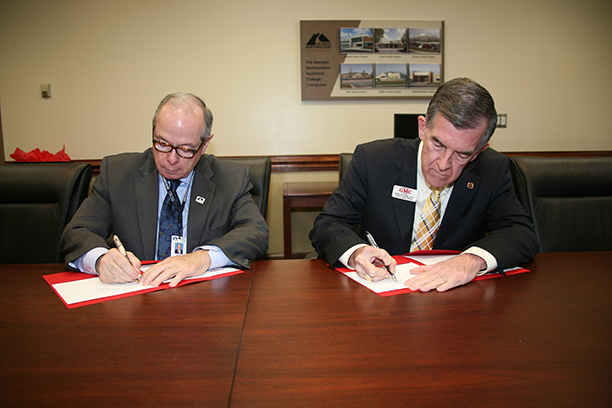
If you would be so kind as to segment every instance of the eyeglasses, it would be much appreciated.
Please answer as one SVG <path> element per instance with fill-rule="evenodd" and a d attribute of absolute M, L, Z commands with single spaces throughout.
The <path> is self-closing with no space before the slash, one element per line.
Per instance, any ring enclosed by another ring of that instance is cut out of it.
<path fill-rule="evenodd" d="M 194 157 L 197 152 L 202 146 L 204 142 L 202 141 L 200 145 L 199 145 L 197 149 L 191 149 L 184 147 L 178 146 L 174 146 L 168 143 L 160 141 L 153 139 L 153 144 L 155 149 L 160 152 L 165 153 L 169 153 L 174 149 L 178 155 L 183 158 L 190 159 Z"/>

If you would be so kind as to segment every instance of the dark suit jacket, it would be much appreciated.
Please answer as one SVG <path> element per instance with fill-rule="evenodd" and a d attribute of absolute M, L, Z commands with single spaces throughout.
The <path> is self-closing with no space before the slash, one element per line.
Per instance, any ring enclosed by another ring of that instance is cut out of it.
<path fill-rule="evenodd" d="M 416 189 L 417 175 L 417 155 L 420 139 L 410 140 L 398 138 L 376 141 L 357 146 L 350 165 L 339 187 L 335 190 L 322 211 L 315 220 L 310 236 L 312 242 L 319 255 L 327 260 L 330 265 L 338 267 L 337 260 L 344 252 L 354 245 L 367 242 L 363 232 L 370 231 L 380 247 L 386 249 L 392 256 L 409 252 L 412 238 L 415 203 L 393 198 L 391 194 L 395 185 Z M 464 250 L 473 245 L 483 248 L 493 255 L 501 268 L 512 267 L 527 261 L 536 254 L 538 246 L 532 222 L 515 196 L 507 157 L 487 147 L 472 163 L 468 164 L 456 182 L 439 230 L 433 245 L 434 249 Z M 360 223 L 359 233 L 354 232 Z"/>
<path fill-rule="evenodd" d="M 90 195 L 83 203 L 71 221 L 66 227 L 62 236 L 62 247 L 66 263 L 77 259 L 95 247 L 108 247 L 105 239 L 112 233 L 118 235 L 126 248 L 142 260 L 155 260 L 157 222 L 158 218 L 158 175 L 151 149 L 141 153 L 126 153 L 104 158 Z M 187 254 L 197 246 L 209 244 L 218 246 L 233 262 L 245 268 L 250 267 L 250 261 L 264 255 L 268 247 L 268 226 L 253 201 L 249 192 L 251 188 L 249 168 L 233 162 L 217 160 L 213 155 L 203 155 L 196 167 L 191 192 L 187 231 Z M 198 195 L 206 199 L 201 205 L 195 201 Z"/>

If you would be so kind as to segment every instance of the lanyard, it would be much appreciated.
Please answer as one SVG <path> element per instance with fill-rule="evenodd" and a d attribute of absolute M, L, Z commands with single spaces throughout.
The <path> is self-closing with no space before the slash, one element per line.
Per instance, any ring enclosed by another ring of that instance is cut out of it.
<path fill-rule="evenodd" d="M 178 226 L 181 237 L 183 232 L 183 217 L 182 215 L 191 182 L 189 184 L 185 192 L 182 203 L 170 186 L 166 178 L 162 177 L 164 184 L 166 188 L 172 204 L 178 213 Z"/>

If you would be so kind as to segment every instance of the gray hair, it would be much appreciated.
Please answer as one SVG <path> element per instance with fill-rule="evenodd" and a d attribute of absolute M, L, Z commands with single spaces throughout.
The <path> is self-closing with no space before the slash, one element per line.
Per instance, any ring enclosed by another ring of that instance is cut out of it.
<path fill-rule="evenodd" d="M 205 125 L 201 135 L 200 136 L 202 142 L 206 142 L 210 138 L 213 119 L 213 116 L 211 111 L 206 105 L 202 99 L 192 94 L 186 93 L 173 93 L 165 96 L 159 104 L 155 112 L 152 122 L 153 133 L 155 130 L 158 114 L 162 107 L 169 103 L 176 107 L 183 109 L 192 109 L 194 104 L 202 109 L 204 118 Z"/>
<path fill-rule="evenodd" d="M 497 120 L 497 114 L 493 98 L 485 88 L 469 78 L 455 78 L 441 85 L 433 96 L 427 109 L 426 122 L 428 128 L 433 127 L 435 116 L 439 113 L 451 123 L 456 129 L 475 129 L 482 125 L 483 121 L 488 122 L 482 138 L 477 147 L 477 152 L 487 144 L 495 131 Z"/>

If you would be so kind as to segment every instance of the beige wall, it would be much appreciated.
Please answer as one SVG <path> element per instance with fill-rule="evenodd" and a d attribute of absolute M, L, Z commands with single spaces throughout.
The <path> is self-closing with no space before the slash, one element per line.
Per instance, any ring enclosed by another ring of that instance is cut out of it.
<path fill-rule="evenodd" d="M 470 76 L 486 86 L 495 97 L 499 113 L 508 113 L 508 128 L 497 130 L 492 146 L 502 151 L 563 150 L 612 150 L 612 77 L 609 70 L 612 65 L 612 3 L 608 0 L 518 0 L 502 2 L 475 0 L 433 0 L 428 2 L 389 0 L 292 1 L 288 0 L 131 0 L 95 2 L 76 0 L 0 0 L 0 99 L 6 159 L 18 147 L 27 151 L 37 147 L 55 152 L 64 146 L 73 159 L 93 159 L 118 152 L 143 150 L 150 145 L 150 120 L 156 104 L 168 92 L 188 91 L 202 96 L 215 114 L 214 139 L 208 152 L 218 155 L 272 155 L 351 152 L 357 143 L 392 136 L 394 113 L 419 113 L 425 111 L 426 101 L 360 101 L 304 102 L 300 101 L 299 21 L 328 19 L 411 20 L 444 20 L 446 31 L 445 77 Z M 286 181 L 334 180 L 335 173 L 290 173 L 273 175 L 269 221 L 272 230 L 270 253 L 282 253 L 282 183 Z M 296 251 L 308 250 L 307 232 L 312 215 L 296 214 Z M 51 99 L 40 98 L 40 83 L 51 83 Z"/>

